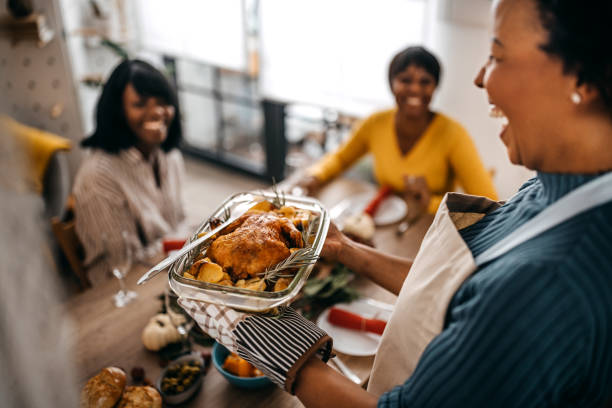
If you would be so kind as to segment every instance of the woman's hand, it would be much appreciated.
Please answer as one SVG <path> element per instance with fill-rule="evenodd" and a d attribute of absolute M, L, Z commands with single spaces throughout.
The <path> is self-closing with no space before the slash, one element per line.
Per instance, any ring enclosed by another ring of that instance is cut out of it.
<path fill-rule="evenodd" d="M 427 211 L 431 197 L 431 193 L 426 180 L 423 176 L 418 176 L 404 175 L 403 179 L 404 181 L 404 189 L 403 196 L 408 205 L 409 215 L 410 218 L 416 218 Z"/>
<path fill-rule="evenodd" d="M 304 191 L 304 195 L 312 195 L 318 191 L 322 185 L 321 181 L 317 177 L 310 175 L 305 175 L 298 180 L 294 185 L 294 187 L 300 188 Z"/>
<path fill-rule="evenodd" d="M 333 262 L 338 260 L 342 248 L 346 243 L 347 238 L 338 228 L 335 223 L 331 222 L 330 224 L 325 242 L 321 252 L 321 257 Z"/>

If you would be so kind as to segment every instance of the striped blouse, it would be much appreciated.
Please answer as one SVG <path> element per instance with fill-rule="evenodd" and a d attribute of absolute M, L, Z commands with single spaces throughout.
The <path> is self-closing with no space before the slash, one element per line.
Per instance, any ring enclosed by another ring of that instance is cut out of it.
<path fill-rule="evenodd" d="M 126 246 L 131 252 L 133 260 L 142 259 L 160 248 L 160 239 L 178 228 L 185 217 L 182 195 L 182 186 L 184 179 L 184 164 L 181 153 L 176 149 L 166 153 L 160 150 L 151 155 L 147 161 L 137 148 L 132 147 L 117 154 L 111 154 L 95 148 L 84 160 L 77 174 L 74 187 L 76 231 L 85 251 L 85 265 L 90 280 L 95 284 L 110 274 L 111 267 L 121 265 L 127 256 Z M 159 180 L 156 179 L 154 167 L 157 161 Z M 124 245 L 124 237 L 128 245 Z"/>

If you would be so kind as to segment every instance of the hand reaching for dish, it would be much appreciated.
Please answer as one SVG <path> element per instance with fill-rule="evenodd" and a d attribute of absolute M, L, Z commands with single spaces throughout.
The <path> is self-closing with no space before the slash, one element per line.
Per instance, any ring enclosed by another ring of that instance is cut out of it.
<path fill-rule="evenodd" d="M 424 177 L 421 176 L 403 175 L 404 185 L 404 189 L 403 196 L 408 206 L 408 216 L 412 219 L 416 219 L 422 214 L 427 211 L 431 197 L 431 192 Z"/>
<path fill-rule="evenodd" d="M 311 196 L 317 192 L 322 186 L 322 184 L 320 180 L 314 176 L 301 173 L 293 176 L 285 183 L 284 190 L 292 194 L 297 195 Z M 296 194 L 299 190 L 300 194 Z"/>

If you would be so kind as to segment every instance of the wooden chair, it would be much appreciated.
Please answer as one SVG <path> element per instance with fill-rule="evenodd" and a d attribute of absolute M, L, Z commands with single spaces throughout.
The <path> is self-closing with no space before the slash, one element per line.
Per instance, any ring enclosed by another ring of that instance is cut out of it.
<path fill-rule="evenodd" d="M 84 256 L 84 251 L 82 246 L 76 233 L 74 215 L 74 207 L 72 204 L 72 196 L 68 200 L 67 209 L 61 219 L 58 217 L 51 217 L 51 223 L 52 231 L 56 238 L 60 248 L 67 260 L 73 272 L 78 279 L 82 290 L 84 290 L 91 287 L 91 283 L 87 275 L 83 264 Z"/>

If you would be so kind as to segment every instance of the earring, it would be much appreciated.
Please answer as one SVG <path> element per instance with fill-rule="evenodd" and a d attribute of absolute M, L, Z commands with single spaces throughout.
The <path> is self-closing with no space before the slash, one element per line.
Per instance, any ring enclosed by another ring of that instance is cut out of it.
<path fill-rule="evenodd" d="M 582 102 L 582 98 L 580 94 L 577 92 L 573 92 L 570 97 L 571 101 L 575 104 L 577 105 L 581 103 Z"/>

